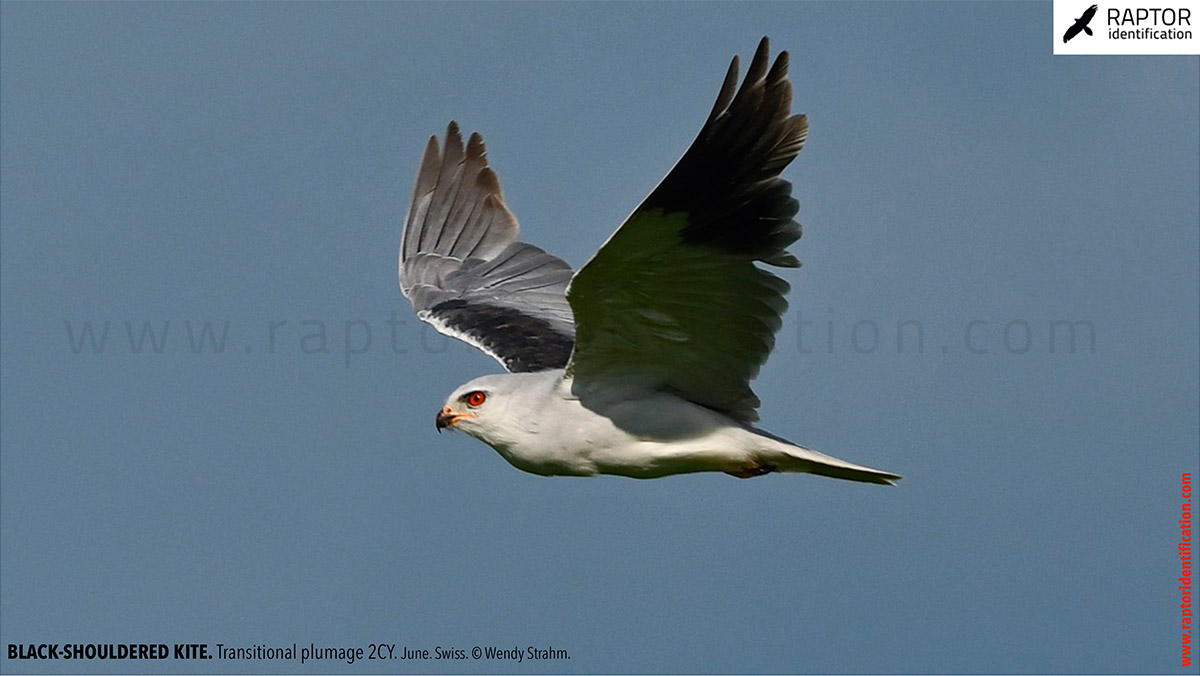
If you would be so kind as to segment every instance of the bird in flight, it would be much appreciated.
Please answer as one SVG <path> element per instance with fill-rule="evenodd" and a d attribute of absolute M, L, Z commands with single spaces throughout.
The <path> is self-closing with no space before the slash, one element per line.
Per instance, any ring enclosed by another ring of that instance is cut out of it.
<path fill-rule="evenodd" d="M 769 42 L 763 37 L 739 88 L 737 56 L 733 59 L 714 106 L 695 141 L 672 170 L 577 273 L 564 261 L 519 238 L 518 222 L 505 203 L 497 177 L 487 162 L 482 137 L 473 133 L 464 146 L 458 124 L 450 122 L 443 150 L 431 136 L 418 172 L 399 251 L 399 285 L 421 319 L 495 357 L 509 372 L 476 378 L 453 391 L 435 418 L 437 429 L 458 429 L 488 444 L 517 469 L 541 475 L 618 475 L 643 479 L 710 470 L 746 478 L 777 472 L 802 472 L 878 484 L 892 484 L 899 475 L 854 464 L 792 443 L 755 427 L 760 402 L 749 385 L 770 353 L 786 307 L 787 283 L 756 264 L 796 268 L 800 263 L 786 248 L 802 236 L 790 184 L 779 174 L 798 154 L 809 131 L 805 115 L 792 115 L 787 51 L 769 65 Z"/>
<path fill-rule="evenodd" d="M 1066 43 L 1076 36 L 1082 31 L 1090 36 L 1094 34 L 1088 25 L 1098 10 L 1098 6 L 1093 4 L 1076 20 L 1063 36 L 1063 42 Z"/>

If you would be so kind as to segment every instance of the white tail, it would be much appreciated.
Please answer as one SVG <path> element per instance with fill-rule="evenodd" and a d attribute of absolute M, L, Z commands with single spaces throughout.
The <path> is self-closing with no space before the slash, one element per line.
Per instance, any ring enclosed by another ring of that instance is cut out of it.
<path fill-rule="evenodd" d="M 894 486 L 896 481 L 903 479 L 900 475 L 855 464 L 814 450 L 799 446 L 780 437 L 755 429 L 756 433 L 775 442 L 769 456 L 764 459 L 774 465 L 773 471 L 810 473 L 840 479 Z"/>

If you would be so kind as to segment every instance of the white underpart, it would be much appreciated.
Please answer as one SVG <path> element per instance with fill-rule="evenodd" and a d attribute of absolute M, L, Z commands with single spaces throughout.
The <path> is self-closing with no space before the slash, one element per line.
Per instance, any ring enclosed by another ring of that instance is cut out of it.
<path fill-rule="evenodd" d="M 561 370 L 533 373 L 492 375 L 477 379 L 458 388 L 446 405 L 461 412 L 463 405 L 455 400 L 464 393 L 478 388 L 489 392 L 487 402 L 456 426 L 490 445 L 515 467 L 539 475 L 582 475 L 609 474 L 648 479 L 680 473 L 719 471 L 737 474 L 756 468 L 769 471 L 862 474 L 859 480 L 889 481 L 897 476 L 848 462 L 774 438 L 712 410 L 668 393 L 623 388 L 588 395 L 587 405 L 573 394 Z"/>

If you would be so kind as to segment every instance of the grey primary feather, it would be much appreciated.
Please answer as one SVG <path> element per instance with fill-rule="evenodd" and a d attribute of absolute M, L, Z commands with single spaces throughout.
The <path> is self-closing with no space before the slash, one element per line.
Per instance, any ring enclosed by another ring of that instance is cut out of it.
<path fill-rule="evenodd" d="M 446 133 L 445 152 L 440 152 L 436 136 L 430 139 L 421 164 L 405 223 L 399 262 L 400 287 L 421 319 L 434 325 L 438 330 L 481 348 L 514 372 L 561 368 L 567 361 L 573 345 L 574 329 L 573 316 L 564 292 L 573 272 L 568 264 L 535 246 L 519 241 L 519 224 L 504 202 L 498 178 L 487 164 L 485 145 L 478 134 L 471 134 L 465 149 L 457 123 L 451 122 Z"/>

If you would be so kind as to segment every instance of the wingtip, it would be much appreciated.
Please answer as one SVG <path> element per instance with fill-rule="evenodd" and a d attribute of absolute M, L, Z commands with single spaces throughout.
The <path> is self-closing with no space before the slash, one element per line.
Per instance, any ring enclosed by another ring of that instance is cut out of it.
<path fill-rule="evenodd" d="M 476 181 L 478 186 L 485 190 L 488 194 L 487 200 L 493 197 L 499 198 L 502 202 L 503 197 L 501 188 L 497 174 L 489 167 L 485 167 L 479 171 Z"/>
<path fill-rule="evenodd" d="M 725 110 L 727 109 L 734 96 L 737 88 L 740 62 L 739 56 L 735 54 L 732 58 L 720 91 L 711 111 L 705 124 L 708 125 Z"/>
<path fill-rule="evenodd" d="M 431 189 L 435 182 L 435 178 L 442 159 L 440 142 L 436 135 L 432 135 L 427 142 L 421 161 L 414 190 L 413 200 L 416 200 L 423 191 Z"/>
<path fill-rule="evenodd" d="M 467 156 L 471 158 L 481 158 L 486 156 L 486 147 L 482 137 L 478 132 L 472 132 L 468 140 L 467 147 Z"/>
<path fill-rule="evenodd" d="M 764 36 L 759 43 L 753 58 L 747 72 L 747 81 L 756 81 L 761 78 L 766 71 L 769 58 L 769 38 Z"/>
<path fill-rule="evenodd" d="M 436 159 L 440 156 L 440 145 L 438 135 L 431 135 L 426 145 L 423 157 L 423 165 L 431 159 L 431 158 Z"/>
<path fill-rule="evenodd" d="M 768 81 L 773 82 L 778 82 L 786 79 L 790 63 L 790 57 L 788 51 L 781 51 L 777 56 L 775 61 L 767 77 Z"/>
<path fill-rule="evenodd" d="M 787 135 L 787 142 L 795 145 L 795 154 L 799 154 L 800 150 L 805 146 L 809 132 L 809 126 L 806 114 L 796 114 L 788 121 L 789 131 Z"/>
<path fill-rule="evenodd" d="M 457 122 L 452 120 L 449 124 L 447 128 L 445 144 L 445 161 L 455 163 L 459 161 L 463 155 L 463 143 L 461 130 Z"/>

